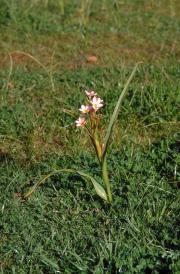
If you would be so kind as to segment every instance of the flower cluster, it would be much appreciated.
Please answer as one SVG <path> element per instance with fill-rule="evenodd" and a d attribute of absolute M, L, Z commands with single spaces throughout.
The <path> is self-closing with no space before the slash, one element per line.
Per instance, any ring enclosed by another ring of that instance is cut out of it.
<path fill-rule="evenodd" d="M 96 112 L 104 105 L 103 100 L 101 98 L 97 97 L 97 93 L 94 92 L 96 91 L 91 90 L 87 91 L 86 89 L 85 92 L 88 98 L 88 104 L 86 105 L 81 105 L 80 112 L 84 114 Z M 78 120 L 75 121 L 77 127 L 84 127 L 86 124 L 87 123 L 85 118 L 83 117 L 79 117 Z"/>

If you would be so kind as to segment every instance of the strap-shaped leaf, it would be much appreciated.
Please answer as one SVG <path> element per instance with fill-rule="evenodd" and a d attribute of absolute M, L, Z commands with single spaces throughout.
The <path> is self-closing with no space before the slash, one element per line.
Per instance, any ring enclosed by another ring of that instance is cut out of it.
<path fill-rule="evenodd" d="M 128 87 L 137 69 L 137 67 L 139 63 L 137 63 L 132 72 L 124 87 L 124 88 L 119 98 L 113 113 L 110 120 L 106 135 L 104 141 L 104 146 L 102 158 L 104 158 L 106 154 L 110 139 L 110 138 L 112 134 L 113 127 L 117 119 L 119 113 L 120 107 L 128 89 Z"/>
<path fill-rule="evenodd" d="M 103 199 L 107 201 L 108 201 L 107 195 L 103 187 L 91 176 L 79 171 L 77 171 L 78 174 L 85 178 L 90 180 L 92 183 L 95 189 L 97 194 Z"/>
<path fill-rule="evenodd" d="M 103 187 L 91 176 L 83 172 L 70 169 L 59 169 L 61 170 L 57 170 L 51 173 L 50 173 L 37 182 L 30 190 L 23 195 L 25 199 L 26 198 L 27 198 L 36 190 L 38 186 L 42 184 L 49 178 L 54 175 L 58 173 L 65 172 L 78 174 L 85 179 L 92 182 L 90 183 L 94 184 L 93 185 L 97 194 L 103 199 L 107 201 L 108 201 L 106 193 Z"/>
<path fill-rule="evenodd" d="M 47 179 L 55 174 L 55 172 L 51 172 L 53 173 L 49 173 L 49 174 L 45 176 L 40 180 L 36 183 L 35 184 L 31 189 L 30 187 L 30 190 L 26 192 L 23 196 L 25 199 L 32 195 L 32 193 L 36 190 L 38 186 L 44 183 Z"/>

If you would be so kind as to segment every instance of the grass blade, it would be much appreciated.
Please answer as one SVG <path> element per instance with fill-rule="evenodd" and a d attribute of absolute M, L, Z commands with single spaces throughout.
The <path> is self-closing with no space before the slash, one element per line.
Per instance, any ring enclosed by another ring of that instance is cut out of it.
<path fill-rule="evenodd" d="M 44 255 L 41 255 L 40 258 L 43 263 L 49 267 L 51 267 L 55 270 L 59 270 L 59 266 L 57 264 L 54 260 L 50 259 Z"/>
<path fill-rule="evenodd" d="M 110 120 L 106 135 L 104 141 L 104 146 L 102 158 L 104 158 L 106 154 L 110 139 L 110 138 L 112 134 L 113 127 L 117 119 L 119 113 L 120 107 L 128 89 L 128 87 L 137 69 L 137 67 L 139 63 L 137 63 L 132 72 L 129 78 L 126 83 L 124 88 L 119 98 L 113 113 Z"/>

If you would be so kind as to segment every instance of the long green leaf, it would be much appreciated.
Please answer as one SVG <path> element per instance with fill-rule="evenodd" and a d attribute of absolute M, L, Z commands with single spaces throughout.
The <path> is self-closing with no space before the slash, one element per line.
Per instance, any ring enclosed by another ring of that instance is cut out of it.
<path fill-rule="evenodd" d="M 93 185 L 97 194 L 103 199 L 107 201 L 108 201 L 106 193 L 103 187 L 91 176 L 85 173 L 80 171 L 76 171 L 71 169 L 59 169 L 61 170 L 57 170 L 51 173 L 50 173 L 37 182 L 30 190 L 23 195 L 25 197 L 23 198 L 28 198 L 37 188 L 38 186 L 42 184 L 49 178 L 54 175 L 58 173 L 65 172 L 78 174 L 85 179 L 92 182 L 90 183 L 94 184 Z"/>
<path fill-rule="evenodd" d="M 110 138 L 112 134 L 113 127 L 117 119 L 122 101 L 125 96 L 128 89 L 128 87 L 137 69 L 137 67 L 139 63 L 137 63 L 132 72 L 124 87 L 124 88 L 119 98 L 113 113 L 110 120 L 106 135 L 104 141 L 104 146 L 102 158 L 104 158 L 106 154 L 108 147 L 110 139 Z"/>
<path fill-rule="evenodd" d="M 93 177 L 82 172 L 77 171 L 78 174 L 87 179 L 91 181 L 94 187 L 97 194 L 103 199 L 107 201 L 108 201 L 107 195 L 104 189 Z"/>

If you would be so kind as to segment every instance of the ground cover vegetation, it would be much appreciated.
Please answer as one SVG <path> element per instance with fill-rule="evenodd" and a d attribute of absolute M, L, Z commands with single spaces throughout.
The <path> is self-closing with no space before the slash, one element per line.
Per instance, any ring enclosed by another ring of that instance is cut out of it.
<path fill-rule="evenodd" d="M 179 152 L 178 133 L 178 105 L 180 66 L 179 34 L 180 22 L 180 2 L 174 0 L 154 1 L 128 0 L 122 1 L 108 0 L 26 1 L 18 0 L 12 1 L 0 0 L 0 184 L 0 273 L 155 273 L 179 273 L 179 209 L 178 200 L 179 194 L 178 175 Z M 61 168 L 79 169 L 92 175 L 101 183 L 100 169 L 92 151 L 88 138 L 83 131 L 75 127 L 74 119 L 62 110 L 78 110 L 84 101 L 84 89 L 95 90 L 104 102 L 102 124 L 106 125 L 109 120 L 122 90 L 135 64 L 140 61 L 144 62 L 138 68 L 124 100 L 112 138 L 111 152 L 107 159 L 114 202 L 110 205 L 98 197 L 92 186 L 77 175 L 61 173 L 50 177 L 28 200 L 24 200 L 22 194 L 29 190 L 38 179 L 54 170 Z"/>

